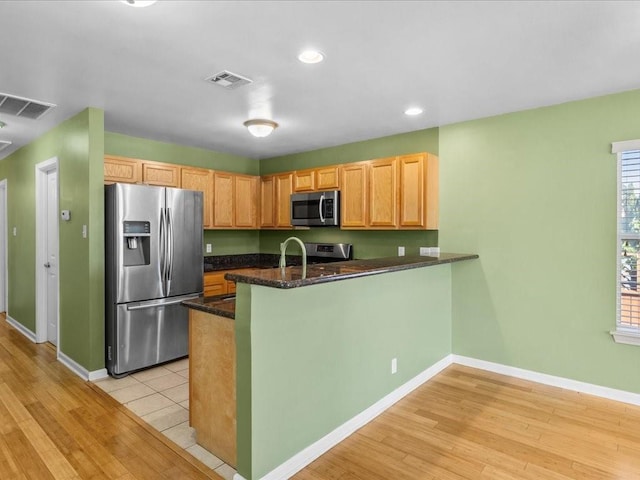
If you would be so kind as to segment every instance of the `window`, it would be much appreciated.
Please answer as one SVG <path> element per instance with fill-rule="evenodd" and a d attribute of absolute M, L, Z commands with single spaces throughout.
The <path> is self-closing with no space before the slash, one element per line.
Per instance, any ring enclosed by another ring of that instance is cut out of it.
<path fill-rule="evenodd" d="M 639 141 L 617 142 L 612 145 L 612 153 L 617 153 L 618 165 L 618 191 L 617 262 L 617 311 L 616 330 L 611 333 L 616 342 L 640 345 L 640 290 L 638 282 L 638 275 L 640 252 L 640 139 Z"/>

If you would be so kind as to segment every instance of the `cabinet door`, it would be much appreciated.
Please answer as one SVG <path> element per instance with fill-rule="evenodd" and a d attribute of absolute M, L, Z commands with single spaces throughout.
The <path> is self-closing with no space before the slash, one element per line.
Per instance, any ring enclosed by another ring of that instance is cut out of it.
<path fill-rule="evenodd" d="M 302 170 L 293 172 L 293 192 L 307 192 L 315 190 L 315 174 L 314 170 Z"/>
<path fill-rule="evenodd" d="M 142 162 L 138 160 L 115 156 L 105 155 L 104 160 L 104 184 L 119 183 L 140 183 L 142 180 Z"/>
<path fill-rule="evenodd" d="M 229 228 L 233 227 L 234 214 L 233 213 L 233 202 L 234 198 L 233 191 L 233 183 L 234 177 L 232 173 L 214 171 L 213 176 L 214 203 L 213 206 L 213 227 L 218 228 Z"/>
<path fill-rule="evenodd" d="M 257 203 L 258 177 L 243 175 L 234 175 L 235 184 L 234 195 L 234 226 L 240 228 L 258 228 Z"/>
<path fill-rule="evenodd" d="M 424 228 L 425 224 L 425 174 L 424 155 L 420 154 L 414 155 L 407 155 L 399 157 L 400 183 L 400 228 Z"/>
<path fill-rule="evenodd" d="M 367 225 L 367 167 L 367 163 L 343 164 L 341 179 L 341 228 L 347 229 L 354 228 L 365 228 Z"/>
<path fill-rule="evenodd" d="M 369 163 L 369 226 L 381 228 L 397 228 L 398 196 L 397 167 L 397 161 L 395 157 L 394 158 L 380 159 Z"/>
<path fill-rule="evenodd" d="M 209 170 L 192 168 L 181 168 L 181 188 L 203 192 L 203 228 L 209 228 L 212 226 L 213 182 L 213 171 Z"/>
<path fill-rule="evenodd" d="M 142 168 L 142 182 L 149 185 L 172 187 L 178 188 L 180 185 L 180 167 L 176 165 L 154 162 L 143 161 Z"/>
<path fill-rule="evenodd" d="M 340 181 L 339 169 L 340 167 L 338 165 L 329 167 L 319 168 L 315 170 L 316 184 L 316 190 L 334 190 L 339 189 L 340 185 L 339 179 Z"/>
<path fill-rule="evenodd" d="M 227 294 L 227 281 L 224 279 L 225 271 L 220 272 L 205 272 L 203 277 L 204 291 L 204 297 L 219 295 Z"/>
<path fill-rule="evenodd" d="M 275 227 L 275 180 L 273 176 L 266 176 L 261 178 L 260 197 L 260 212 L 261 210 L 260 227 L 266 228 Z"/>
<path fill-rule="evenodd" d="M 290 208 L 290 198 L 292 191 L 292 173 L 288 173 L 275 176 L 276 188 L 276 216 L 275 220 L 276 226 L 281 228 L 286 227 L 291 227 Z"/>

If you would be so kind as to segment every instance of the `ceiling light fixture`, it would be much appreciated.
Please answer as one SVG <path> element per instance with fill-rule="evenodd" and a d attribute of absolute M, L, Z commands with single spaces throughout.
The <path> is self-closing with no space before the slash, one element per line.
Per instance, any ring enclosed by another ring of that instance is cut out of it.
<path fill-rule="evenodd" d="M 271 120 L 263 119 L 252 119 L 244 122 L 243 124 L 253 136 L 258 137 L 265 137 L 271 134 L 274 129 L 278 127 L 277 123 Z"/>
<path fill-rule="evenodd" d="M 301 62 L 309 64 L 313 64 L 318 63 L 324 60 L 324 54 L 318 51 L 312 50 L 306 50 L 299 54 L 298 58 Z"/>
<path fill-rule="evenodd" d="M 122 2 L 130 6 L 140 8 L 147 7 L 153 5 L 158 0 L 121 0 Z"/>
<path fill-rule="evenodd" d="M 405 110 L 405 115 L 412 116 L 420 115 L 423 111 L 421 108 L 417 107 L 412 107 Z"/>

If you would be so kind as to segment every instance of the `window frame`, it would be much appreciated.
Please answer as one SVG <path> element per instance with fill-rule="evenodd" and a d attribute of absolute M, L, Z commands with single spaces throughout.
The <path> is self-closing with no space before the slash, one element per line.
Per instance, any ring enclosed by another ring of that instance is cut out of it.
<path fill-rule="evenodd" d="M 620 221 L 622 217 L 622 157 L 625 152 L 634 151 L 640 151 L 640 139 L 617 142 L 613 142 L 611 146 L 611 153 L 616 154 L 617 167 L 616 216 L 616 328 L 610 332 L 611 335 L 616 343 L 635 345 L 640 345 L 640 326 L 636 327 L 621 325 L 621 267 L 622 239 L 630 237 L 629 235 L 623 235 L 620 228 Z M 640 234 L 636 235 L 640 238 Z"/>

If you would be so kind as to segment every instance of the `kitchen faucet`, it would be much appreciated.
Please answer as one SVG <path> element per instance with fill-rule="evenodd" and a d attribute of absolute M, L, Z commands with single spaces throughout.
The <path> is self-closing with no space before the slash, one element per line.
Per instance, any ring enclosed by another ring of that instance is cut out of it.
<path fill-rule="evenodd" d="M 303 262 L 302 267 L 302 278 L 305 279 L 306 277 L 306 269 L 307 255 L 305 246 L 303 242 L 299 238 L 295 237 L 290 237 L 280 244 L 280 250 L 281 254 L 280 258 L 279 265 L 283 274 L 286 266 L 286 251 L 287 245 L 291 240 L 296 241 L 300 245 L 302 252 L 302 258 Z"/>

